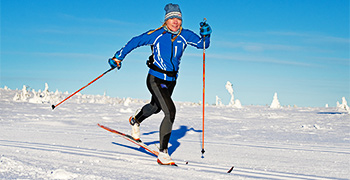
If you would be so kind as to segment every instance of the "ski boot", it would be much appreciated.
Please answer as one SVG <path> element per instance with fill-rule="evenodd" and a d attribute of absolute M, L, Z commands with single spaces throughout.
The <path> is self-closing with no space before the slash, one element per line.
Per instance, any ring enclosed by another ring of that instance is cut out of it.
<path fill-rule="evenodd" d="M 176 166 L 175 162 L 172 160 L 168 153 L 168 149 L 163 149 L 165 150 L 160 151 L 157 159 L 158 164 L 163 165 L 172 165 Z"/>
<path fill-rule="evenodd" d="M 137 141 L 141 141 L 140 138 L 140 127 L 139 129 L 140 124 L 132 115 L 129 119 L 129 122 L 132 127 L 131 136 Z"/>

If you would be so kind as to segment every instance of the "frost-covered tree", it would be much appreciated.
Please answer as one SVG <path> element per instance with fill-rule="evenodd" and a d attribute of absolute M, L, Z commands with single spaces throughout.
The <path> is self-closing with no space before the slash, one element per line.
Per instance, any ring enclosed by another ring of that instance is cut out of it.
<path fill-rule="evenodd" d="M 273 100 L 270 106 L 270 108 L 281 108 L 281 106 L 278 99 L 277 95 L 277 91 L 274 95 Z"/>
<path fill-rule="evenodd" d="M 345 98 L 346 97 L 342 97 L 342 103 L 341 105 L 338 101 L 337 104 L 338 109 L 342 110 L 346 110 L 350 115 L 350 109 Z"/>
<path fill-rule="evenodd" d="M 221 100 L 217 95 L 216 97 L 216 106 L 222 106 L 223 105 Z"/>
<path fill-rule="evenodd" d="M 231 96 L 231 97 L 230 101 L 229 106 L 233 106 L 235 104 L 234 99 L 233 87 L 231 86 L 233 86 L 228 80 L 225 86 L 227 90 Z"/>

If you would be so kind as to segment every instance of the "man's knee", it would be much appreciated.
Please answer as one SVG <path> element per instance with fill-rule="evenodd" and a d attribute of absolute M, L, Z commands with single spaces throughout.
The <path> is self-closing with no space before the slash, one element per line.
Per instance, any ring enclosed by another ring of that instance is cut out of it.
<path fill-rule="evenodd" d="M 175 119 L 176 111 L 175 107 L 174 109 L 170 110 L 171 111 L 164 112 L 165 116 L 165 118 L 169 119 L 171 123 L 173 123 Z"/>

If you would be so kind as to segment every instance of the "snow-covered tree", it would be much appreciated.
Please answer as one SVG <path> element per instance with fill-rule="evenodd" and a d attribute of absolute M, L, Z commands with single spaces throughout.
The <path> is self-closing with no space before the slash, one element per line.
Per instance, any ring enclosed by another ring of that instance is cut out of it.
<path fill-rule="evenodd" d="M 236 99 L 235 102 L 234 107 L 238 108 L 242 108 L 242 106 L 240 100 Z"/>
<path fill-rule="evenodd" d="M 27 100 L 30 96 L 30 95 L 27 89 L 28 87 L 25 85 L 24 84 L 21 92 L 22 93 L 16 93 L 16 94 L 13 99 L 15 101 L 27 101 Z"/>
<path fill-rule="evenodd" d="M 228 106 L 234 107 L 237 108 L 242 108 L 241 102 L 237 99 L 235 101 L 234 96 L 234 92 L 232 82 L 231 84 L 228 80 L 225 86 L 227 90 L 231 96 L 231 98 Z"/>
<path fill-rule="evenodd" d="M 281 106 L 278 99 L 277 95 L 277 91 L 274 95 L 273 100 L 270 106 L 270 108 L 281 108 Z"/>
<path fill-rule="evenodd" d="M 229 101 L 229 106 L 233 106 L 235 104 L 234 99 L 233 87 L 231 86 L 233 86 L 228 80 L 225 86 L 227 90 L 231 96 L 230 103 Z"/>
<path fill-rule="evenodd" d="M 221 100 L 217 95 L 216 97 L 216 106 L 222 106 L 223 105 Z"/>
<path fill-rule="evenodd" d="M 342 103 L 341 105 L 338 101 L 337 104 L 338 109 L 342 110 L 346 110 L 350 115 L 350 109 L 345 98 L 346 97 L 342 97 Z"/>

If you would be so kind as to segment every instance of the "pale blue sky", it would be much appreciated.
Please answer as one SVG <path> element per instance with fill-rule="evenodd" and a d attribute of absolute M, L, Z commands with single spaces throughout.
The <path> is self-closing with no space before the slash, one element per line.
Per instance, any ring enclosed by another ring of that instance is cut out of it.
<path fill-rule="evenodd" d="M 225 87 L 227 80 L 232 83 L 236 98 L 244 105 L 261 105 L 270 104 L 274 93 L 277 92 L 281 105 L 314 106 L 335 105 L 344 95 L 350 102 L 349 47 L 349 0 L 278 0 L 182 1 L 162 1 L 74 0 L 1 0 L 1 87 L 7 86 L 12 89 L 21 89 L 24 84 L 36 90 L 44 88 L 44 83 L 48 83 L 51 91 L 67 91 L 71 93 L 82 87 L 108 69 L 107 59 L 123 46 L 133 37 L 161 25 L 164 17 L 164 6 L 170 2 L 179 4 L 183 15 L 183 27 L 198 33 L 200 21 L 206 17 L 213 30 L 211 46 L 206 52 L 206 98 L 208 103 L 215 103 L 215 95 L 219 96 L 224 104 L 228 104 L 230 97 Z M 85 94 L 102 94 L 106 91 L 110 97 L 129 97 L 143 99 L 151 98 L 144 82 L 149 68 L 144 64 L 151 52 L 149 47 L 145 46 L 135 50 L 125 58 L 122 69 L 118 72 L 112 71 L 81 92 Z M 202 98 L 202 51 L 189 46 L 183 56 L 177 86 L 173 96 L 175 101 L 184 101 L 199 102 Z"/>

